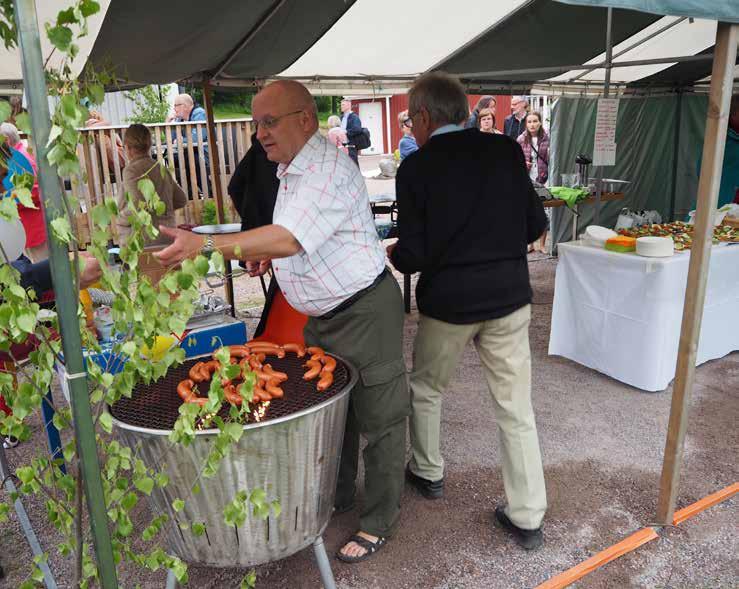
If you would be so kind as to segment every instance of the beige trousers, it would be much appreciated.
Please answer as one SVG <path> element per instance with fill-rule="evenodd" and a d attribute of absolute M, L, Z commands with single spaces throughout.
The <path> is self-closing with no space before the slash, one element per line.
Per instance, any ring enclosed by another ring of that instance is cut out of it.
<path fill-rule="evenodd" d="M 528 305 L 504 317 L 472 324 L 451 324 L 421 315 L 414 347 L 413 368 L 410 378 L 412 405 L 411 428 L 412 456 L 410 468 L 418 476 L 434 481 L 443 478 L 444 464 L 440 449 L 440 432 L 442 393 L 447 387 L 467 343 L 473 339 L 482 364 L 490 393 L 494 402 L 501 447 L 503 480 L 507 502 L 506 513 L 513 523 L 524 529 L 534 529 L 540 526 L 547 506 L 544 477 L 537 432 L 531 400 L 531 360 L 528 334 L 531 312 Z"/>

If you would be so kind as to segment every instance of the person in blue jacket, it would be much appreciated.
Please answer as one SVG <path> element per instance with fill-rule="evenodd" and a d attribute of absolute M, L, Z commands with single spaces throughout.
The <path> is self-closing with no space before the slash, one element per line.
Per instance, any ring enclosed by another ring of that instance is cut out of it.
<path fill-rule="evenodd" d="M 202 194 L 204 187 L 204 181 L 208 182 L 209 194 L 212 194 L 211 185 L 209 180 L 210 170 L 209 155 L 207 139 L 207 125 L 202 125 L 200 134 L 196 125 L 191 125 L 189 133 L 186 129 L 183 137 L 181 129 L 172 129 L 171 133 L 173 140 L 177 141 L 178 151 L 174 155 L 175 170 L 180 176 L 179 156 L 183 157 L 187 161 L 187 142 L 192 142 L 194 153 L 197 188 Z M 195 104 L 193 98 L 188 94 L 181 94 L 175 97 L 174 106 L 174 113 L 165 118 L 167 123 L 194 122 L 207 122 L 206 112 L 204 108 Z M 178 177 L 178 184 L 184 189 L 186 193 L 190 193 L 191 189 L 189 174 L 189 164 L 185 163 L 185 178 Z M 204 160 L 206 172 L 206 179 L 201 178 L 201 171 L 199 163 L 201 151 Z"/>
<path fill-rule="evenodd" d="M 399 149 L 401 162 L 409 155 L 419 149 L 418 145 L 412 131 L 412 120 L 408 115 L 408 111 L 406 110 L 398 114 L 398 122 L 403 135 L 403 136 L 399 142 L 398 150 Z"/>

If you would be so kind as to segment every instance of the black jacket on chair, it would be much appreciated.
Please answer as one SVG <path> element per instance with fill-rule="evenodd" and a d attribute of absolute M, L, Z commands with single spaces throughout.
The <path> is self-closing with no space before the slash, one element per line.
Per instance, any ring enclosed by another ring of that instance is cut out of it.
<path fill-rule="evenodd" d="M 450 323 L 465 324 L 503 317 L 532 301 L 527 259 L 527 246 L 542 234 L 546 226 L 544 209 L 530 181 L 520 146 L 506 135 L 481 133 L 476 128 L 433 136 L 416 152 L 405 158 L 396 175 L 399 240 L 391 256 L 394 266 L 403 273 L 421 272 L 416 291 L 417 306 L 422 314 Z"/>

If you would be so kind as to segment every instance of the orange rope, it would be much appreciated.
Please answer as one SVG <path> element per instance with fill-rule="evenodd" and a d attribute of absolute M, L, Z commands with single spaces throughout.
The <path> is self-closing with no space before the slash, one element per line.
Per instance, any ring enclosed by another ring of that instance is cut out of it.
<path fill-rule="evenodd" d="M 629 536 L 620 542 L 598 553 L 579 564 L 551 578 L 539 585 L 536 589 L 561 589 L 568 586 L 593 571 L 609 562 L 618 558 L 623 555 L 636 549 L 646 543 L 657 538 L 657 534 L 653 528 L 649 527 L 640 530 Z M 739 491 L 739 481 L 719 491 L 707 496 L 692 504 L 676 512 L 673 519 L 673 524 L 677 525 L 714 505 L 731 497 Z"/>
<path fill-rule="evenodd" d="M 719 491 L 707 496 L 688 506 L 674 513 L 673 524 L 676 525 L 692 517 L 714 505 L 727 499 L 739 492 L 739 481 Z"/>
<path fill-rule="evenodd" d="M 594 570 L 611 561 L 616 559 L 650 541 L 659 537 L 653 528 L 643 528 L 616 544 L 598 553 L 574 567 L 555 576 L 539 585 L 536 589 L 560 589 L 566 587 Z"/>

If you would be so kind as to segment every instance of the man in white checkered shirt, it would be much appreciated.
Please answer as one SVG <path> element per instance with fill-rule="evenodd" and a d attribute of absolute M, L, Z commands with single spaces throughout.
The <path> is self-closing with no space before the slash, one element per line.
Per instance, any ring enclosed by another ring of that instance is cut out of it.
<path fill-rule="evenodd" d="M 200 236 L 190 232 L 160 227 L 161 231 L 175 242 L 156 255 L 165 266 L 216 248 L 228 259 L 243 259 L 264 269 L 270 261 L 287 302 L 309 317 L 304 332 L 306 342 L 339 354 L 359 370 L 359 378 L 351 394 L 334 505 L 338 513 L 354 509 L 360 432 L 368 442 L 363 452 L 365 471 L 364 507 L 360 515 L 360 530 L 349 538 L 336 555 L 345 562 L 360 562 L 375 553 L 397 529 L 404 475 L 406 420 L 411 408 L 402 352 L 403 320 L 402 296 L 397 282 L 385 267 L 384 253 L 376 232 L 364 180 L 357 165 L 320 135 L 315 104 L 307 89 L 297 82 L 279 81 L 269 85 L 253 99 L 252 110 L 259 140 L 271 161 L 278 162 L 279 189 L 272 224 L 234 235 Z"/>

